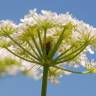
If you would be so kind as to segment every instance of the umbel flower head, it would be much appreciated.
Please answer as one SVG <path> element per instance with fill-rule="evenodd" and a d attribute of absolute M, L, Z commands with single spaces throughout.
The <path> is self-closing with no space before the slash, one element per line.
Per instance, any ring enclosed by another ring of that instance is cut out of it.
<path fill-rule="evenodd" d="M 34 77 L 37 79 L 42 77 L 44 73 L 43 72 L 43 68 L 46 67 L 48 68 L 48 79 L 52 81 L 53 82 L 58 83 L 58 78 L 68 74 L 75 73 L 79 74 L 96 73 L 96 70 L 95 65 L 96 67 L 95 61 L 89 61 L 88 53 L 93 54 L 94 54 L 96 46 L 96 28 L 93 27 L 88 24 L 85 23 L 76 19 L 71 15 L 68 13 L 63 14 L 58 14 L 54 12 L 43 10 L 39 13 L 37 13 L 36 9 L 29 11 L 29 14 L 24 17 L 18 25 L 14 24 L 13 22 L 8 20 L 4 20 L 0 21 L 0 44 L 1 50 L 4 54 L 3 50 L 7 52 L 5 57 L 5 61 L 2 58 L 0 61 L 0 72 L 4 73 L 8 72 L 8 68 L 9 66 L 10 72 L 12 66 L 18 66 L 17 68 L 24 74 Z M 77 67 L 81 67 L 79 68 L 84 70 L 83 71 L 79 71 Z M 13 71 L 18 72 L 17 69 Z M 7 59 L 6 56 L 7 56 L 9 57 Z M 8 65 L 7 63 L 8 60 Z M 10 59 L 9 58 L 10 55 Z M 9 63 L 10 60 L 10 64 Z"/>

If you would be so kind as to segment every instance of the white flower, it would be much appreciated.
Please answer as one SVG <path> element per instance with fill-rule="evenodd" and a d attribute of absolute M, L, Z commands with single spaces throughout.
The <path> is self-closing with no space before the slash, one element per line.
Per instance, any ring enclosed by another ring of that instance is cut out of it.
<path fill-rule="evenodd" d="M 46 10 L 42 10 L 41 13 L 35 9 L 29 11 L 29 14 L 25 15 L 23 19 L 19 20 L 22 21 L 17 25 L 15 25 L 12 21 L 6 20 L 2 20 L 0 23 L 0 39 L 2 44 L 2 46 L 0 47 L 4 48 L 0 50 L 1 58 L 4 56 L 11 56 L 18 61 L 22 60 L 21 61 L 21 65 L 19 69 L 13 66 L 7 69 L 5 70 L 7 70 L 9 74 L 15 74 L 18 70 L 26 72 L 28 76 L 33 77 L 37 79 L 41 78 L 43 74 L 43 68 L 45 63 L 47 67 L 51 67 L 48 73 L 48 79 L 49 79 L 53 82 L 58 83 L 58 77 L 62 77 L 64 75 L 68 75 L 72 73 L 71 71 L 62 70 L 57 68 L 58 69 L 54 68 L 58 65 L 63 65 L 61 66 L 57 66 L 63 68 L 68 68 L 64 66 L 67 66 L 77 68 L 81 67 L 81 66 L 86 69 L 86 63 L 89 63 L 87 54 L 85 53 L 89 52 L 91 54 L 95 54 L 96 40 L 96 28 L 82 21 L 78 20 L 71 15 L 71 14 L 67 12 L 67 13 L 58 14 L 55 12 L 48 11 Z M 9 41 L 12 41 L 10 46 L 7 46 L 7 43 L 2 43 L 3 42 L 8 42 L 9 45 Z M 12 54 L 11 54 L 7 51 L 5 51 L 8 47 Z M 15 53 L 15 56 L 11 55 Z M 10 68 L 14 69 L 10 71 Z M 32 63 L 28 63 L 27 61 L 31 62 Z M 18 58 L 15 57 L 17 56 Z"/>
<path fill-rule="evenodd" d="M 11 21 L 7 20 L 4 20 L 0 21 L 0 28 L 4 27 L 8 27 L 9 29 L 9 27 L 16 28 L 16 24 L 15 24 Z"/>

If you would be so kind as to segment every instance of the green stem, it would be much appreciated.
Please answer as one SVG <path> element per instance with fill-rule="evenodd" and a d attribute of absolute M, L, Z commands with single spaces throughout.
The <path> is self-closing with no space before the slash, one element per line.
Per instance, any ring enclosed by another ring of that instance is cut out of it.
<path fill-rule="evenodd" d="M 42 56 L 42 53 L 36 40 L 34 36 L 32 36 L 32 40 L 40 56 Z"/>
<path fill-rule="evenodd" d="M 44 65 L 43 74 L 42 85 L 41 96 L 46 96 L 47 92 L 47 86 L 48 74 L 48 70 L 49 68 L 45 66 Z"/>
<path fill-rule="evenodd" d="M 55 45 L 51 51 L 50 52 L 48 56 L 51 58 L 52 58 L 60 46 L 61 43 L 64 38 L 63 37 L 64 31 L 65 33 L 65 28 L 64 28 L 59 37 Z"/>
<path fill-rule="evenodd" d="M 43 53 L 44 49 L 43 51 L 43 45 L 40 32 L 38 29 L 38 36 L 40 45 L 42 52 L 43 55 L 44 51 Z"/>
<path fill-rule="evenodd" d="M 21 56 L 20 56 L 14 52 L 7 48 L 5 49 L 15 56 L 23 60 L 27 61 L 31 63 L 34 63 L 40 65 L 42 64 L 40 63 L 39 62 L 34 60 L 30 60 Z"/>
<path fill-rule="evenodd" d="M 44 32 L 44 36 L 43 41 L 44 39 L 44 45 L 43 43 L 44 50 L 43 48 L 44 52 L 43 51 L 44 55 L 43 53 L 45 59 L 46 55 L 46 33 L 47 29 L 45 27 Z"/>
<path fill-rule="evenodd" d="M 81 53 L 86 47 L 87 46 L 85 46 L 80 49 L 82 50 L 78 50 L 80 51 L 75 54 L 73 54 L 73 56 L 69 58 L 65 59 L 62 60 L 57 63 L 61 63 L 72 60 L 73 59 Z M 69 54 L 70 57 L 72 54 Z M 68 56 L 67 55 L 67 57 L 68 57 Z"/>
<path fill-rule="evenodd" d="M 57 57 L 53 60 L 56 61 L 64 55 L 70 51 L 73 47 L 72 45 L 71 47 L 66 50 Z"/>
<path fill-rule="evenodd" d="M 8 36 L 10 39 L 11 40 L 23 50 L 35 59 L 38 60 L 40 60 L 32 54 L 27 50 L 20 44 L 12 37 L 9 35 Z"/>
<path fill-rule="evenodd" d="M 76 74 L 84 74 L 84 72 L 76 71 L 71 70 L 62 68 L 63 67 L 56 66 L 52 66 L 55 68 L 59 69 L 63 71 L 70 72 Z"/>
<path fill-rule="evenodd" d="M 37 56 L 39 60 L 40 57 L 37 52 L 36 52 L 34 48 L 31 44 L 30 41 L 27 41 L 28 44 L 34 53 L 36 57 Z"/>

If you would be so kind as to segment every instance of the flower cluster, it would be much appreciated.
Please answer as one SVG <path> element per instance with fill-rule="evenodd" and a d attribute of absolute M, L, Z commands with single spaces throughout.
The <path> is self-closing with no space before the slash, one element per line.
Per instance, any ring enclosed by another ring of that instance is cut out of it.
<path fill-rule="evenodd" d="M 71 15 L 68 13 L 62 14 L 58 14 L 54 12 L 43 10 L 42 9 L 41 13 L 37 13 L 36 9 L 29 11 L 29 14 L 24 17 L 18 25 L 14 24 L 14 23 L 8 20 L 4 20 L 0 22 L 0 45 L 1 49 L 5 50 L 10 53 L 12 53 L 9 55 L 20 59 L 16 59 L 16 61 L 20 61 L 18 69 L 24 74 L 35 77 L 36 78 L 41 78 L 42 76 L 43 67 L 45 66 L 49 67 L 48 74 L 48 76 L 49 80 L 57 82 L 58 77 L 62 77 L 64 75 L 72 73 L 84 74 L 87 73 L 96 73 L 95 62 L 96 61 L 92 62 L 87 59 L 89 58 L 87 54 L 88 52 L 91 54 L 95 54 L 96 42 L 96 28 L 93 27 L 88 24 L 85 23 L 76 19 Z M 10 67 L 8 63 L 9 69 L 6 67 L 4 67 L 2 73 L 6 68 L 7 72 L 14 64 L 16 66 L 12 60 L 13 65 L 11 66 Z M 76 70 L 77 67 L 83 68 L 84 71 L 82 72 Z M 7 66 L 6 61 L 4 64 Z M 15 67 L 12 69 L 17 70 Z M 13 73 L 15 72 L 11 71 L 8 73 L 13 72 Z M 2 65 L 3 67 L 3 62 L 2 64 L 0 63 Z M 1 66 L 0 69 L 2 69 Z"/>

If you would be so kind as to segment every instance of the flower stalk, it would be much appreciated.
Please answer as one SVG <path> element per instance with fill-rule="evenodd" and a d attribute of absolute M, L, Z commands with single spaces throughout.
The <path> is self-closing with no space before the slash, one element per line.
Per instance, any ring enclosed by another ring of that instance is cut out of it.
<path fill-rule="evenodd" d="M 48 75 L 48 71 L 49 67 L 44 66 L 43 69 L 43 74 L 42 83 L 41 96 L 46 96 L 47 92 L 47 87 Z"/>

